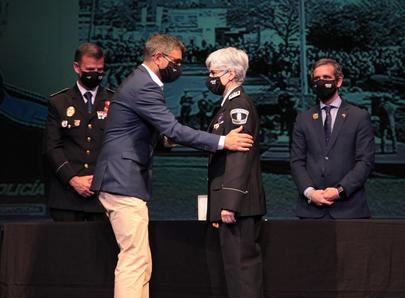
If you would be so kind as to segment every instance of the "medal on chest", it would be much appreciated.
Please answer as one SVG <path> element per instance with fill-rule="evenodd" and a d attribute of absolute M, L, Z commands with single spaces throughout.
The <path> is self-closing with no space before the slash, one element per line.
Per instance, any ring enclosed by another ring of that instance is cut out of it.
<path fill-rule="evenodd" d="M 224 113 L 221 113 L 218 118 L 216 123 L 215 123 L 213 127 L 215 131 L 216 130 L 220 127 L 220 125 L 224 123 Z"/>

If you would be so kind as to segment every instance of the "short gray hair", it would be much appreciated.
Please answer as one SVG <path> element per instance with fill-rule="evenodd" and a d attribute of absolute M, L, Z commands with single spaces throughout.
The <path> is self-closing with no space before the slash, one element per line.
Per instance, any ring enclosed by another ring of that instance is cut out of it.
<path fill-rule="evenodd" d="M 235 76 L 237 82 L 241 83 L 245 80 L 247 69 L 248 71 L 249 63 L 248 55 L 242 50 L 232 47 L 220 49 L 213 52 L 208 56 L 206 60 L 206 65 L 209 69 L 213 64 L 221 70 L 235 70 Z"/>
<path fill-rule="evenodd" d="M 161 52 L 165 54 L 168 54 L 175 49 L 179 49 L 184 54 L 185 48 L 182 42 L 176 37 L 172 35 L 166 34 L 162 34 L 158 33 L 151 36 L 146 42 L 144 46 L 144 57 L 149 58 L 153 56 L 157 52 Z"/>

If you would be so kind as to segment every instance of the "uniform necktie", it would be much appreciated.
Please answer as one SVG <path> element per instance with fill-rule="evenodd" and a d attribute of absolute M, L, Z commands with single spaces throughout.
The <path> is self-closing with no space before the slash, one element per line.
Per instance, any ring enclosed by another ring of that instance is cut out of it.
<path fill-rule="evenodd" d="M 93 107 L 92 100 L 92 93 L 88 91 L 85 94 L 84 92 L 84 96 L 87 100 L 87 105 L 88 113 L 91 113 L 92 111 L 92 105 Z"/>
<path fill-rule="evenodd" d="M 330 106 L 328 105 L 323 107 L 324 111 L 325 109 L 326 118 L 325 116 L 324 129 L 325 139 L 325 143 L 328 144 L 332 131 L 332 119 L 331 114 L 330 112 L 332 108 L 336 108 L 333 106 Z"/>

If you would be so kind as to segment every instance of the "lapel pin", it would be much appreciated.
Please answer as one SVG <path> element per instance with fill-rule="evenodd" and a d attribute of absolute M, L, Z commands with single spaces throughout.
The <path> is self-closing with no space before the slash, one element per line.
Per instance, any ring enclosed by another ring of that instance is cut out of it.
<path fill-rule="evenodd" d="M 319 114 L 317 113 L 313 113 L 312 117 L 315 121 L 316 120 L 319 118 Z"/>
<path fill-rule="evenodd" d="M 66 111 L 66 116 L 68 117 L 72 117 L 75 113 L 75 108 L 73 106 L 69 106 Z"/>
<path fill-rule="evenodd" d="M 346 118 L 347 114 L 346 116 L 346 113 L 342 113 L 342 117 L 345 118 Z"/>
<path fill-rule="evenodd" d="M 104 112 L 108 113 L 109 108 L 110 104 L 110 101 L 108 100 L 107 99 L 104 103 L 104 109 L 103 107 Z"/>

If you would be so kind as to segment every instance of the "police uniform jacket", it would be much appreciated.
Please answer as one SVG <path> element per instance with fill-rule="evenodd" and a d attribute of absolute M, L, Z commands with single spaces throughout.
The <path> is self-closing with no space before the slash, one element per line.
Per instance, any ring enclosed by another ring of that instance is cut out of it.
<path fill-rule="evenodd" d="M 219 110 L 211 123 L 208 130 L 214 134 L 223 135 L 228 134 L 231 130 L 243 125 L 243 132 L 253 135 L 255 141 L 252 148 L 247 152 L 230 151 L 224 150 L 210 154 L 208 169 L 209 186 L 208 207 L 208 219 L 211 221 L 220 221 L 221 217 L 220 214 L 222 209 L 234 211 L 238 217 L 264 215 L 266 211 L 265 198 L 262 182 L 260 162 L 259 133 L 259 118 L 255 107 L 252 101 L 244 92 L 242 86 L 233 90 L 225 101 L 223 106 Z"/>
<path fill-rule="evenodd" d="M 69 180 L 74 176 L 84 176 L 93 174 L 97 157 L 101 146 L 106 118 L 108 113 L 109 104 L 113 94 L 111 90 L 105 89 L 100 86 L 95 96 L 92 112 L 88 113 L 87 106 L 76 84 L 75 86 L 69 89 L 65 89 L 52 95 L 49 101 L 47 127 L 46 154 L 50 164 L 51 172 L 48 193 L 48 204 L 50 208 L 91 212 L 104 212 L 95 195 L 90 198 L 85 198 L 79 195 L 69 184 Z"/>

